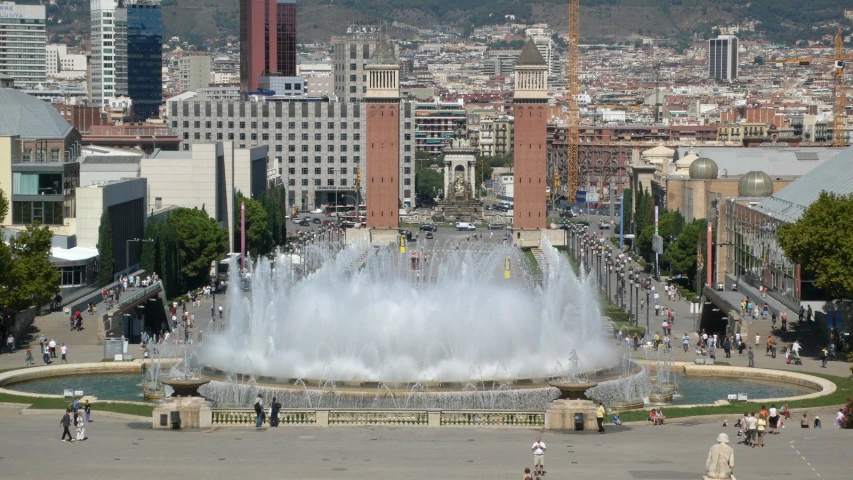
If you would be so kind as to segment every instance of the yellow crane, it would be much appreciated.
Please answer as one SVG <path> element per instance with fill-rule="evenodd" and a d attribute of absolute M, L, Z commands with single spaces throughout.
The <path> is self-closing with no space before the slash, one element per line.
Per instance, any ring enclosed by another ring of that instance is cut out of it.
<path fill-rule="evenodd" d="M 568 75 L 568 96 L 569 108 L 568 131 L 568 142 L 567 195 L 570 203 L 576 195 L 579 187 L 579 126 L 580 120 L 578 98 L 580 92 L 579 77 L 579 0 L 570 0 L 569 4 Z"/>
<path fill-rule="evenodd" d="M 844 52 L 842 29 L 839 26 L 835 38 L 835 47 L 834 58 L 828 60 L 834 61 L 834 69 L 833 74 L 834 80 L 833 103 L 833 119 L 834 117 L 832 147 L 845 147 L 845 135 L 844 135 L 846 99 L 845 72 L 844 68 L 845 62 L 853 61 L 853 56 L 847 56 Z"/>

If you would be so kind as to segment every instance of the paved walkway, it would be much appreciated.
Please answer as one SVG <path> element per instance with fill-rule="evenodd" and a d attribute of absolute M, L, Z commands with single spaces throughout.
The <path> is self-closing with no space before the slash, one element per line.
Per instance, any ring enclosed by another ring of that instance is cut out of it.
<path fill-rule="evenodd" d="M 722 428 L 717 421 L 655 426 L 648 425 L 607 427 L 608 434 L 539 431 L 526 429 L 361 427 L 282 427 L 274 429 L 220 428 L 207 431 L 150 430 L 150 424 L 100 416 L 93 411 L 94 422 L 87 425 L 88 442 L 60 443 L 59 413 L 53 412 L 22 416 L 18 409 L 0 408 L 0 470 L 5 479 L 43 478 L 84 479 L 102 478 L 143 479 L 157 478 L 326 479 L 520 479 L 525 467 L 532 467 L 531 444 L 539 434 L 548 447 L 545 459 L 546 479 L 681 480 L 702 479 L 707 452 L 720 432 L 728 432 L 735 450 L 735 473 L 739 479 L 779 478 L 827 480 L 849 479 L 848 454 L 852 431 L 826 427 L 821 430 L 785 428 L 780 435 L 767 438 L 763 449 L 738 446 L 735 427 Z M 820 414 L 828 420 L 830 412 Z"/>
<path fill-rule="evenodd" d="M 787 309 L 789 321 L 789 332 L 772 331 L 770 319 L 747 320 L 748 332 L 747 345 L 755 347 L 755 334 L 759 335 L 760 341 L 755 356 L 755 367 L 808 372 L 816 372 L 845 377 L 850 376 L 849 364 L 840 357 L 830 360 L 826 368 L 821 368 L 816 341 L 807 341 L 815 338 L 814 325 L 806 323 L 799 325 L 795 313 Z M 684 300 L 669 300 L 663 289 L 666 278 L 662 276 L 662 281 L 652 280 L 652 284 L 660 295 L 661 313 L 665 307 L 674 312 L 676 318 L 673 331 L 674 360 L 691 362 L 697 357 L 694 346 L 698 339 L 695 326 L 698 322 L 698 316 L 690 311 L 690 303 Z M 641 303 L 636 305 L 639 310 L 639 325 L 645 328 L 647 316 L 650 332 L 660 331 L 661 324 L 666 317 L 662 314 L 656 317 L 653 309 L 648 310 L 646 303 L 646 291 L 641 287 L 639 291 Z M 805 345 L 801 354 L 803 365 L 786 364 L 784 356 L 784 345 L 790 345 L 796 339 Z M 725 358 L 723 349 L 718 349 L 717 360 L 729 363 L 734 366 L 749 366 L 745 350 L 743 357 L 739 357 L 736 350 L 732 350 L 732 358 Z M 767 335 L 772 335 L 777 345 L 777 359 L 765 354 Z M 615 303 L 619 301 L 616 295 L 617 276 L 615 272 L 610 272 L 610 299 Z M 636 300 L 633 287 L 631 294 L 626 291 L 624 303 L 630 306 L 633 313 Z M 682 352 L 681 339 L 686 331 L 690 337 L 691 343 L 687 353 Z M 743 292 L 719 292 L 734 296 L 737 305 L 744 296 Z M 786 308 L 774 300 L 776 306 L 770 311 L 779 311 Z M 642 268 L 635 262 L 631 262 L 632 268 Z M 618 253 L 618 247 L 613 247 L 614 258 Z M 648 278 L 649 275 L 641 273 L 641 278 Z M 651 293 L 648 298 L 654 304 Z M 755 290 L 753 294 L 758 298 L 758 294 Z M 592 275 L 597 275 L 594 269 Z"/>

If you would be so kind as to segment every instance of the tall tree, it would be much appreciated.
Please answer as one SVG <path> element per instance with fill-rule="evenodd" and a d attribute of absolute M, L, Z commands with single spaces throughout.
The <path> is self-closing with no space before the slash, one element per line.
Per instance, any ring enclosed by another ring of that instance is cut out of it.
<path fill-rule="evenodd" d="M 97 247 L 99 255 L 98 268 L 98 283 L 102 286 L 106 285 L 112 282 L 115 274 L 115 259 L 113 245 L 113 236 L 110 217 L 108 210 L 104 210 L 101 216 Z"/>
<path fill-rule="evenodd" d="M 167 255 L 167 262 L 177 266 L 180 280 L 181 290 L 192 288 L 207 282 L 211 262 L 226 252 L 228 243 L 226 230 L 221 227 L 216 220 L 211 218 L 203 210 L 182 208 L 176 211 L 168 218 L 167 223 L 173 230 L 168 235 L 175 235 L 171 240 L 178 245 L 177 258 L 172 258 Z"/>
<path fill-rule="evenodd" d="M 7 278 L 8 283 L 3 290 L 4 302 L 14 309 L 18 310 L 33 306 L 41 306 L 47 304 L 59 290 L 60 278 L 60 272 L 50 263 L 50 252 L 53 233 L 46 227 L 28 224 L 27 228 L 9 241 L 9 257 L 11 266 Z"/>
<path fill-rule="evenodd" d="M 848 298 L 853 292 L 853 229 L 853 195 L 838 195 L 823 191 L 815 202 L 810 205 L 797 222 L 781 225 L 777 231 L 778 242 L 787 256 L 807 271 L 814 274 L 815 286 L 824 290 L 831 296 L 837 298 Z"/>

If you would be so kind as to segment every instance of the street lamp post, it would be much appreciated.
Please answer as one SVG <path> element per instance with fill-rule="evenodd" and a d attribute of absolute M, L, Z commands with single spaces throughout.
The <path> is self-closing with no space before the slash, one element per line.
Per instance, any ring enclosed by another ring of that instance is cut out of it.
<path fill-rule="evenodd" d="M 636 299 L 634 307 L 635 312 L 635 316 L 634 316 L 636 323 L 635 325 L 638 326 L 639 322 L 639 316 L 638 318 L 639 309 L 638 311 L 639 303 L 639 294 L 640 282 L 638 277 L 637 277 L 634 284 L 635 288 L 635 299 Z M 648 328 L 646 333 L 648 336 Z"/>
<path fill-rule="evenodd" d="M 649 314 L 650 307 L 649 303 L 650 295 L 650 290 L 647 290 L 646 295 L 647 296 L 646 301 L 646 324 L 647 332 L 649 329 L 649 323 L 650 325 Z"/>
<path fill-rule="evenodd" d="M 633 284 L 633 272 L 629 268 L 627 278 L 628 276 L 627 288 L 629 295 L 629 301 L 627 305 L 627 310 L 629 314 L 629 323 L 635 323 L 632 321 L 633 299 L 633 290 L 630 288 Z"/>

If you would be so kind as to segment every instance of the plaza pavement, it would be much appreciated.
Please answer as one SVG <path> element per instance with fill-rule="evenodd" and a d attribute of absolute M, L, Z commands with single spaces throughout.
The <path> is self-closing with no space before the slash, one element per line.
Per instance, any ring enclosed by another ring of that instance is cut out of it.
<path fill-rule="evenodd" d="M 525 467 L 532 467 L 531 445 L 538 434 L 548 445 L 545 479 L 681 480 L 701 480 L 707 453 L 718 433 L 726 431 L 732 439 L 736 463 L 734 471 L 739 479 L 777 478 L 841 480 L 849 478 L 849 447 L 853 431 L 832 429 L 830 411 L 820 411 L 828 426 L 820 430 L 784 428 L 781 435 L 767 437 L 765 449 L 736 445 L 736 430 L 711 419 L 680 424 L 607 427 L 608 434 L 539 431 L 523 429 L 455 428 L 346 427 L 218 428 L 202 431 L 151 430 L 150 424 L 100 416 L 94 409 L 93 422 L 87 425 L 88 441 L 74 444 L 60 442 L 59 411 L 21 415 L 18 408 L 0 407 L 0 476 L 5 479 L 57 478 L 68 479 L 170 479 L 174 478 L 307 479 L 519 479 Z"/>

